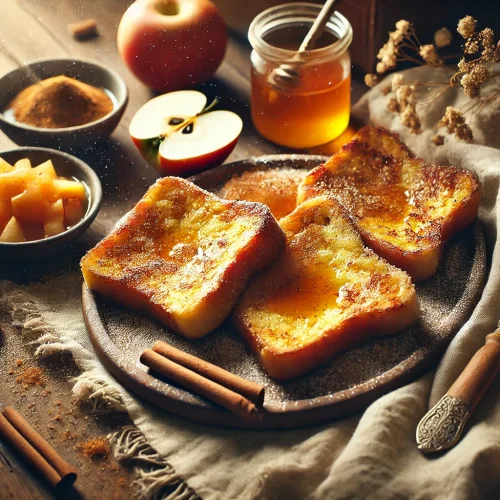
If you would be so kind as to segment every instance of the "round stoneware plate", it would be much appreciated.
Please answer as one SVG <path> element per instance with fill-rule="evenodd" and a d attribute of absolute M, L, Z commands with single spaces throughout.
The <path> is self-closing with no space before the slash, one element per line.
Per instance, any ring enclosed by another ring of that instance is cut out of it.
<path fill-rule="evenodd" d="M 460 233 L 447 244 L 437 274 L 430 280 L 416 287 L 422 312 L 419 321 L 410 328 L 398 334 L 374 339 L 335 357 L 327 364 L 305 376 L 284 383 L 275 381 L 264 372 L 255 356 L 233 329 L 229 320 L 217 330 L 196 341 L 186 340 L 144 314 L 125 308 L 96 296 L 83 285 L 83 308 L 89 333 L 100 359 L 111 373 L 126 387 L 145 399 L 172 413 L 206 424 L 255 429 L 288 428 L 314 425 L 358 412 L 382 395 L 411 381 L 435 364 L 455 334 L 468 318 L 481 292 L 486 266 L 483 234 L 480 225 L 476 224 Z M 266 385 L 264 410 L 248 418 L 238 416 L 168 382 L 152 377 L 138 360 L 141 353 L 160 339 L 244 377 Z M 191 178 L 194 183 L 208 190 L 217 191 L 221 184 L 233 175 L 247 170 L 289 167 L 311 169 L 323 161 L 324 157 L 300 155 L 277 155 L 251 159 L 221 166 Z"/>

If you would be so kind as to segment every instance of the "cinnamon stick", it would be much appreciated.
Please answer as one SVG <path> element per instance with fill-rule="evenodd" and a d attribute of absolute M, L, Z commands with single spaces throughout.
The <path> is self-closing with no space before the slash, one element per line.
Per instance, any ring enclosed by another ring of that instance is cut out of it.
<path fill-rule="evenodd" d="M 157 341 L 153 346 L 152 350 L 178 364 L 185 367 L 242 395 L 254 402 L 258 407 L 262 407 L 265 391 L 265 387 L 252 381 L 247 380 L 230 372 L 197 357 L 176 348 L 163 341 Z"/>
<path fill-rule="evenodd" d="M 139 361 L 154 371 L 174 381 L 180 385 L 214 402 L 235 413 L 247 415 L 256 411 L 255 405 L 245 397 L 209 379 L 162 356 L 153 350 L 149 349 L 142 353 Z"/>
<path fill-rule="evenodd" d="M 23 416 L 12 407 L 7 407 L 2 411 L 3 415 L 19 434 L 23 436 L 34 449 L 56 470 L 60 477 L 68 483 L 73 483 L 76 479 L 76 469 L 59 455 L 57 451 L 35 430 Z"/>
<path fill-rule="evenodd" d="M 29 443 L 10 423 L 0 412 L 0 438 L 9 446 L 13 449 L 54 488 L 61 482 L 61 476 Z"/>

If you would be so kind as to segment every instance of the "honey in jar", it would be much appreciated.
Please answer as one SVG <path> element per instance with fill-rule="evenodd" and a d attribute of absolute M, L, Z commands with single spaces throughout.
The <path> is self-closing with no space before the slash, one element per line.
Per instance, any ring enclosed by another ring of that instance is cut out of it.
<path fill-rule="evenodd" d="M 298 56 L 297 50 L 321 9 L 320 5 L 304 3 L 292 3 L 268 9 L 255 18 L 250 28 L 249 37 L 253 50 L 251 57 L 252 65 L 252 119 L 258 132 L 272 142 L 294 148 L 307 148 L 326 143 L 338 137 L 347 128 L 350 114 L 351 66 L 348 48 L 352 39 L 352 29 L 347 19 L 337 12 L 333 14 L 315 45 L 315 49 Z M 297 77 L 284 80 L 276 77 L 280 70 L 289 67 L 297 70 Z"/>

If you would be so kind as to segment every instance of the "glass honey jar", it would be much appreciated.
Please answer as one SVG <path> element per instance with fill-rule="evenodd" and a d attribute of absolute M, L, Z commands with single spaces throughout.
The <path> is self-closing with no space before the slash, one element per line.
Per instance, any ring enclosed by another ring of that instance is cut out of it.
<path fill-rule="evenodd" d="M 251 56 L 252 72 L 251 78 L 252 88 L 251 102 L 253 122 L 259 133 L 267 139 L 277 144 L 294 148 L 308 148 L 326 143 L 338 137 L 347 128 L 350 115 L 351 67 L 349 48 L 352 38 L 352 27 L 345 17 L 335 11 L 317 41 L 313 50 L 298 54 L 298 49 L 321 9 L 321 5 L 309 3 L 290 3 L 266 9 L 254 19 L 249 30 L 249 40 L 253 48 Z M 282 78 L 283 71 L 291 78 Z"/>

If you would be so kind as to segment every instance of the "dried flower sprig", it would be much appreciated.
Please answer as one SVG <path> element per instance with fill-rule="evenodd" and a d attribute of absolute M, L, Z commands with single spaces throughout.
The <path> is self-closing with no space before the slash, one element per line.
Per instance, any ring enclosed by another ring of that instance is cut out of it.
<path fill-rule="evenodd" d="M 394 31 L 390 32 L 388 40 L 377 55 L 378 62 L 376 68 L 377 74 L 369 74 L 365 76 L 365 83 L 371 88 L 379 83 L 379 75 L 397 67 L 397 62 L 408 62 L 435 67 L 447 68 L 452 75 L 448 83 L 424 82 L 403 82 L 403 75 L 396 73 L 393 77 L 391 86 L 382 88 L 383 95 L 389 95 L 386 107 L 388 111 L 399 115 L 402 124 L 413 133 L 420 133 L 422 127 L 418 110 L 432 102 L 452 87 L 461 87 L 465 95 L 472 100 L 460 109 L 447 107 L 445 114 L 437 124 L 438 128 L 446 128 L 447 132 L 469 143 L 473 138 L 472 130 L 466 122 L 466 115 L 470 116 L 481 111 L 485 105 L 500 97 L 500 89 L 496 85 L 489 89 L 489 94 L 484 96 L 483 85 L 494 78 L 493 65 L 500 62 L 500 41 L 495 42 L 494 32 L 489 27 L 477 32 L 477 22 L 472 16 L 466 16 L 458 22 L 457 31 L 464 40 L 463 53 L 459 56 L 440 56 L 439 50 L 450 45 L 452 41 L 452 34 L 445 26 L 435 32 L 433 44 L 421 44 L 414 27 L 409 21 L 401 20 L 396 23 Z M 427 88 L 431 86 L 440 87 L 429 102 L 418 102 L 416 95 L 419 88 Z M 443 145 L 445 136 L 436 134 L 431 141 L 436 145 Z M 456 66 L 447 65 L 446 60 L 456 57 L 459 61 Z"/>

